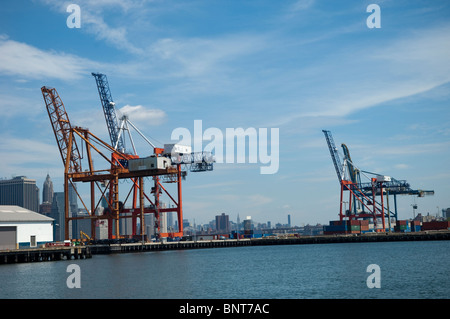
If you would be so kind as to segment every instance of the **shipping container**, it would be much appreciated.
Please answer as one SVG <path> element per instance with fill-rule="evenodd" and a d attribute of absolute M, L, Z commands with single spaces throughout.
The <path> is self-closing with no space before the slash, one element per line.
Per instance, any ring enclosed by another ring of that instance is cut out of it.
<path fill-rule="evenodd" d="M 347 230 L 347 229 L 346 225 L 332 225 L 328 226 L 324 226 L 324 230 L 327 231 L 343 231 Z"/>
<path fill-rule="evenodd" d="M 330 226 L 334 226 L 343 225 L 345 224 L 345 221 L 337 220 L 335 221 L 331 221 L 329 222 Z"/>
<path fill-rule="evenodd" d="M 422 230 L 436 230 L 449 229 L 450 227 L 450 222 L 448 221 L 432 221 L 430 222 L 423 222 L 422 225 Z"/>
<path fill-rule="evenodd" d="M 414 225 L 416 226 L 412 226 L 411 229 L 412 232 L 420 232 L 421 230 L 421 226 L 419 225 Z"/>
<path fill-rule="evenodd" d="M 166 169 L 170 167 L 171 167 L 171 161 L 168 157 L 164 157 L 148 156 L 150 157 L 135 159 L 130 159 L 128 163 L 128 165 L 130 172 L 135 171 L 145 170 L 162 169 Z"/>
<path fill-rule="evenodd" d="M 189 146 L 178 144 L 164 144 L 164 153 L 167 154 L 191 154 L 192 150 L 191 146 Z"/>
<path fill-rule="evenodd" d="M 391 181 L 391 177 L 390 176 L 378 175 L 376 178 L 377 181 L 380 182 L 389 182 Z"/>
<path fill-rule="evenodd" d="M 369 224 L 369 220 L 360 220 L 360 225 L 363 226 L 368 226 Z"/>

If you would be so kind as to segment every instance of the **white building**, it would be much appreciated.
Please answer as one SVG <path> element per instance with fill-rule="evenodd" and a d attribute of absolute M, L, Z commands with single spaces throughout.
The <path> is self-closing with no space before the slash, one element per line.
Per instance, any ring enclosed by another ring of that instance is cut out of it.
<path fill-rule="evenodd" d="M 53 241 L 53 223 L 54 219 L 18 206 L 2 206 L 0 208 L 0 250 L 7 249 L 27 248 L 32 247 L 37 247 L 42 244 Z"/>

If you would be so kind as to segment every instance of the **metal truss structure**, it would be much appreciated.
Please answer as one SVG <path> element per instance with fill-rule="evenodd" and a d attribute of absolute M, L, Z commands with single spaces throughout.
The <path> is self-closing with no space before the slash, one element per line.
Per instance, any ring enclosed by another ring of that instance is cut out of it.
<path fill-rule="evenodd" d="M 140 218 L 141 235 L 145 234 L 144 214 L 155 214 L 156 223 L 155 228 L 159 237 L 181 237 L 183 233 L 183 223 L 178 223 L 178 231 L 171 233 L 162 233 L 158 222 L 160 212 L 176 212 L 178 219 L 182 221 L 182 196 L 181 183 L 183 176 L 180 163 L 166 168 L 147 169 L 135 171 L 130 171 L 128 161 L 138 158 L 134 155 L 126 154 L 119 151 L 84 128 L 72 126 L 63 103 L 55 89 L 43 86 L 41 90 L 60 152 L 64 167 L 65 219 L 65 238 L 69 240 L 69 221 L 88 218 L 91 222 L 91 238 L 96 239 L 95 228 L 96 223 L 102 220 L 108 220 L 108 238 L 120 238 L 119 223 L 120 218 Z M 69 184 L 73 185 L 78 198 L 89 215 L 81 217 L 69 216 Z M 159 176 L 170 176 L 171 181 L 177 183 L 177 196 L 171 196 L 159 181 Z M 131 181 L 131 187 L 124 202 L 119 200 L 119 185 L 122 180 Z M 155 199 L 144 191 L 144 177 L 149 177 L 155 179 L 155 185 L 152 189 Z M 172 202 L 169 208 L 159 209 L 159 197 L 162 192 L 167 193 Z M 89 184 L 89 195 L 87 200 L 78 190 L 75 184 L 80 182 Z M 94 156 L 104 162 L 107 168 L 98 170 L 94 169 Z M 103 214 L 99 214 L 99 208 L 103 200 L 108 202 Z M 81 157 L 79 148 L 81 144 L 86 155 Z M 127 209 L 124 207 L 129 199 L 132 203 L 131 208 Z M 156 156 L 162 156 L 162 149 L 156 149 Z M 82 166 L 82 160 L 88 163 Z M 130 200 L 131 193 L 133 193 L 132 199 Z"/>
<path fill-rule="evenodd" d="M 353 219 L 372 219 L 376 230 L 377 229 L 377 223 L 381 223 L 381 227 L 378 227 L 378 231 L 385 231 L 386 227 L 386 218 L 390 224 L 390 218 L 398 219 L 397 206 L 397 195 L 414 195 L 420 197 L 434 194 L 434 190 L 414 190 L 406 180 L 398 180 L 391 177 L 362 170 L 356 167 L 352 161 L 348 148 L 345 144 L 341 144 L 344 154 L 342 162 L 335 144 L 331 132 L 326 130 L 323 130 L 340 185 L 340 206 L 339 215 L 341 222 L 344 218 Z M 389 196 L 394 196 L 394 210 L 392 211 L 389 206 Z M 348 201 L 344 201 L 344 191 L 349 191 L 349 196 Z M 370 181 L 368 182 L 361 182 L 361 173 Z M 343 205 L 348 203 L 348 209 Z"/>

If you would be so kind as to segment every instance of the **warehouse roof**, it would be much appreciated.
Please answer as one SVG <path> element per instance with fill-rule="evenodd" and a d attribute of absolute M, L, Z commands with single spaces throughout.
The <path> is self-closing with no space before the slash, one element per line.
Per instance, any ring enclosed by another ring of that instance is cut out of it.
<path fill-rule="evenodd" d="M 49 217 L 18 206 L 0 205 L 0 222 L 30 222 L 53 221 L 54 219 Z"/>

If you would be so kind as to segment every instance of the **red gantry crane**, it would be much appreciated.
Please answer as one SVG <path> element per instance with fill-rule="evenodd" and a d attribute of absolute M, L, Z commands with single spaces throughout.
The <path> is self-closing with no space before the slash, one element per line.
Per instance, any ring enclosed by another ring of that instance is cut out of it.
<path fill-rule="evenodd" d="M 390 224 L 390 217 L 398 219 L 396 195 L 415 195 L 421 197 L 434 194 L 434 190 L 412 190 L 406 180 L 397 180 L 392 177 L 361 170 L 357 168 L 352 161 L 349 150 L 345 144 L 341 145 L 344 151 L 344 155 L 342 163 L 330 131 L 323 130 L 340 185 L 340 208 L 339 213 L 340 221 L 347 217 L 349 221 L 360 219 L 372 219 L 375 231 L 383 232 L 391 227 L 387 227 L 385 218 Z M 394 211 L 390 211 L 388 195 L 394 195 Z M 349 191 L 349 197 L 347 202 L 344 201 L 344 191 Z M 368 178 L 369 182 L 361 182 L 361 174 L 363 174 Z M 348 203 L 348 209 L 342 206 Z"/>
<path fill-rule="evenodd" d="M 120 117 L 118 121 L 114 102 L 106 75 L 101 73 L 91 73 L 96 81 L 97 87 L 112 145 L 117 150 L 127 156 L 135 162 L 138 162 L 138 155 L 129 129 L 130 125 L 153 149 L 154 157 L 159 157 L 170 158 L 172 165 L 175 165 L 180 172 L 178 176 L 165 175 L 161 176 L 157 175 L 153 176 L 154 184 L 152 191 L 154 198 L 152 205 L 152 209 L 145 211 L 148 213 L 153 213 L 155 217 L 155 231 L 161 237 L 181 237 L 183 232 L 182 197 L 181 183 L 186 175 L 186 171 L 180 169 L 181 166 L 190 166 L 190 172 L 211 171 L 213 168 L 214 157 L 208 152 L 202 152 L 192 153 L 189 148 L 184 147 L 171 144 L 164 145 L 164 148 L 158 148 L 132 123 L 128 116 L 124 115 Z M 176 212 L 178 221 L 178 231 L 173 233 L 160 233 L 160 213 Z M 161 181 L 166 182 L 177 183 L 178 195 L 178 201 L 173 197 L 163 185 Z M 127 155 L 125 139 L 125 132 L 127 132 L 133 149 L 134 155 Z M 133 207 L 130 209 L 123 208 L 124 213 L 131 212 L 133 216 L 133 235 L 136 235 L 136 214 L 133 214 L 135 205 L 133 201 Z M 160 195 L 166 194 L 170 200 L 168 207 L 162 208 Z M 132 167 L 129 169 L 136 169 Z"/>
<path fill-rule="evenodd" d="M 144 214 L 154 213 L 157 221 L 161 212 L 173 211 L 177 213 L 178 221 L 178 231 L 170 233 L 158 232 L 157 237 L 181 237 L 183 233 L 182 212 L 182 196 L 181 181 L 184 175 L 181 166 L 188 163 L 181 161 L 172 161 L 170 155 L 164 153 L 164 149 L 156 150 L 156 155 L 143 158 L 121 152 L 112 146 L 91 133 L 88 129 L 72 126 L 62 100 L 55 89 L 43 86 L 41 89 L 51 123 L 60 152 L 64 167 L 65 217 L 65 239 L 69 239 L 69 222 L 73 220 L 86 219 L 91 220 L 91 238 L 96 239 L 95 228 L 96 223 L 102 220 L 108 220 L 108 238 L 120 238 L 119 225 L 119 219 L 139 216 L 141 223 L 141 235 L 145 235 L 144 220 Z M 69 184 L 73 186 L 79 200 L 88 213 L 88 216 L 69 216 L 69 198 L 68 194 Z M 131 180 L 131 187 L 124 202 L 119 200 L 119 180 Z M 155 202 L 144 190 L 144 177 L 158 177 L 152 192 L 155 196 Z M 177 196 L 170 195 L 161 183 L 160 179 L 168 180 L 177 183 Z M 157 201 L 161 192 L 166 192 L 173 203 L 170 207 L 160 208 Z M 74 185 L 79 182 L 89 184 L 88 198 L 82 196 Z M 94 156 L 96 156 L 108 166 L 100 170 L 94 168 Z M 99 215 L 99 208 L 103 199 L 107 202 L 106 213 Z M 133 196 L 131 208 L 124 208 L 132 192 Z M 160 230 L 159 225 L 155 224 L 156 228 Z M 104 151 L 110 154 L 105 156 Z M 80 144 L 83 152 L 79 150 Z M 106 186 L 102 190 L 102 184 Z M 82 164 L 83 159 L 86 163 Z"/>

